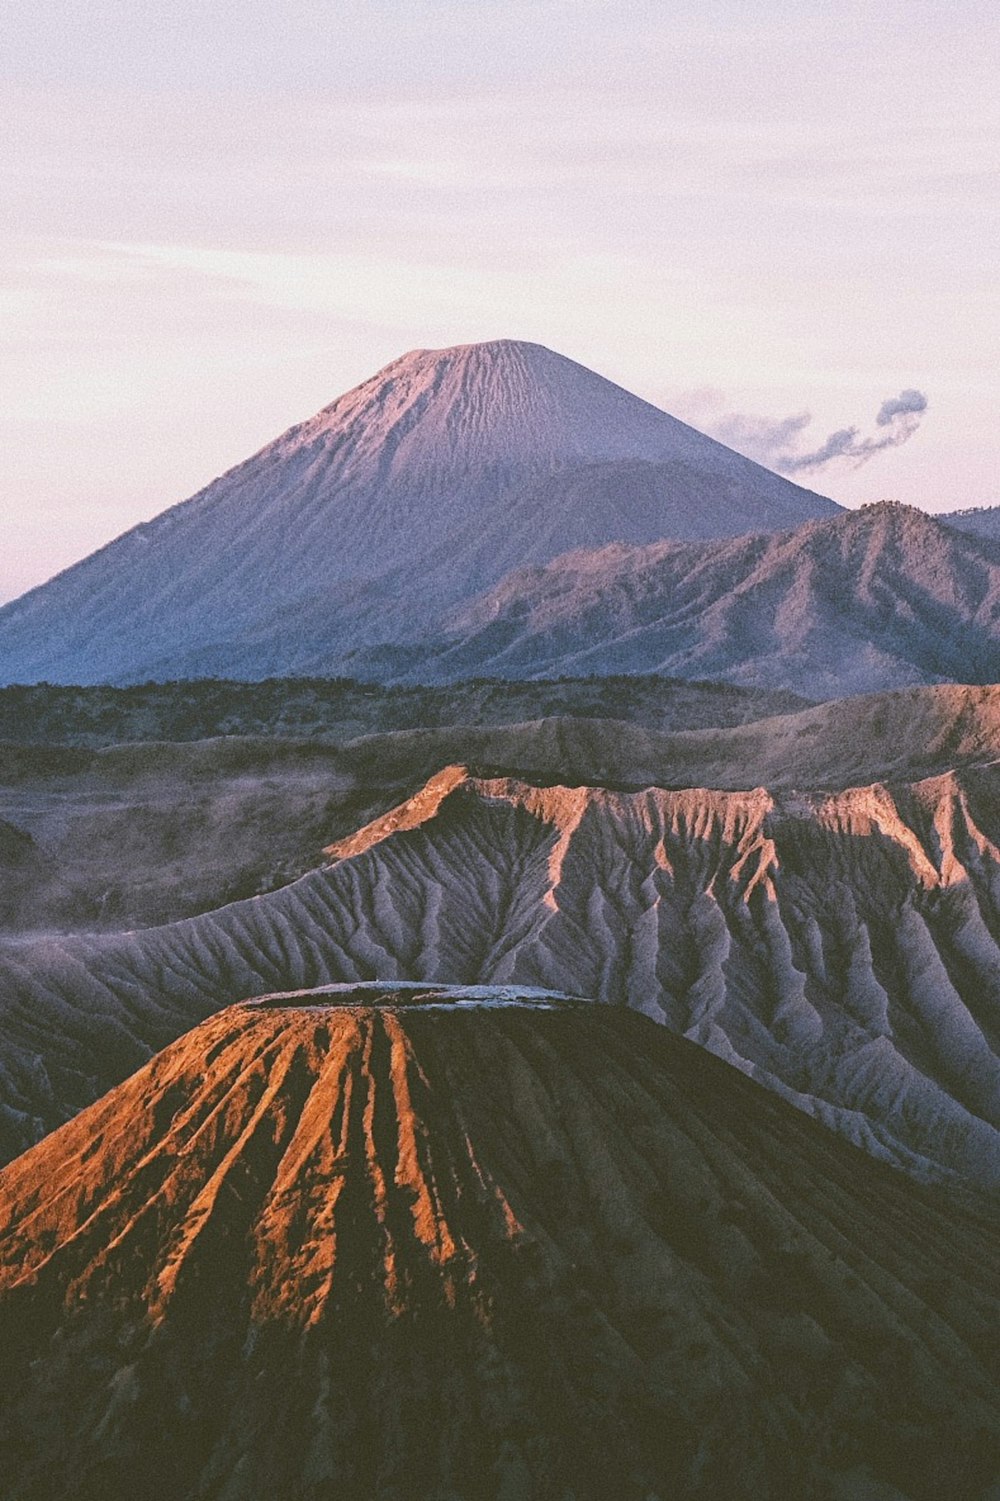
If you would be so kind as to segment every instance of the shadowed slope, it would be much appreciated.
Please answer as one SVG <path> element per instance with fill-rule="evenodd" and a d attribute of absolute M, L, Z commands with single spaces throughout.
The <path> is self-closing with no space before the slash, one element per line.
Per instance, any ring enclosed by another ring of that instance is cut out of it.
<path fill-rule="evenodd" d="M 802 1498 L 871 1494 L 880 1483 L 915 1501 L 981 1501 L 1000 1464 L 996 1376 L 997 1297 L 988 1225 L 869 1161 L 739 1075 L 639 1017 L 581 1003 L 452 1007 L 368 994 L 281 997 L 221 1012 L 0 1176 L 0 1429 L 10 1501 L 139 1497 L 370 1501 L 464 1498 Z"/>
<path fill-rule="evenodd" d="M 955 529 L 995 540 L 1000 540 L 1000 506 L 970 508 L 946 513 L 939 513 L 938 519 Z"/>
<path fill-rule="evenodd" d="M 483 680 L 432 688 L 390 688 L 341 678 L 277 678 L 255 683 L 226 680 L 193 680 L 146 684 L 129 688 L 38 685 L 0 688 L 0 747 L 7 743 L 98 748 L 130 742 L 188 742 L 222 736 L 317 738 L 342 744 L 363 735 L 422 727 L 515 724 L 555 715 L 594 719 L 619 719 L 657 731 L 693 730 L 743 724 L 773 714 L 790 714 L 809 705 L 796 695 L 676 679 L 628 677 L 532 682 Z"/>
<path fill-rule="evenodd" d="M 927 1177 L 954 1174 L 984 1185 L 1000 1185 L 1000 904 L 1000 830 L 995 768 L 971 769 L 915 784 L 812 794 L 536 787 L 506 778 L 478 779 L 452 767 L 402 806 L 331 849 L 335 862 L 280 891 L 162 928 L 104 938 L 53 939 L 7 946 L 1 960 L 3 1134 L 8 1155 L 79 1108 L 189 1026 L 232 997 L 341 980 L 389 978 L 536 984 L 638 1008 L 745 1070 L 859 1143 Z"/>

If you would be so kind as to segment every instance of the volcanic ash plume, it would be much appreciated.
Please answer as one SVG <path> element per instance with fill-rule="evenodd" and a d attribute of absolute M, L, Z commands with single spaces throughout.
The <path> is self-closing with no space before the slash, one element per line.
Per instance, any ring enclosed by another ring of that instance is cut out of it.
<path fill-rule="evenodd" d="M 876 433 L 863 438 L 859 425 L 853 425 L 831 432 L 823 443 L 811 451 L 799 454 L 790 447 L 811 423 L 811 413 L 803 412 L 776 419 L 730 412 L 712 423 L 710 430 L 713 436 L 747 456 L 783 474 L 818 470 L 838 459 L 853 460 L 857 467 L 881 451 L 901 445 L 914 435 L 928 406 L 928 400 L 924 392 L 908 388 L 883 402 L 875 418 Z"/>

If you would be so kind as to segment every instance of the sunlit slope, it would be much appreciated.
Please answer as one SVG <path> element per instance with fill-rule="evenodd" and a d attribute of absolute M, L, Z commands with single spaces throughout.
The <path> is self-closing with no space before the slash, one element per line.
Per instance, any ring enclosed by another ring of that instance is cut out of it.
<path fill-rule="evenodd" d="M 197 743 L 129 744 L 97 750 L 0 745 L 0 931 L 8 935 L 29 931 L 122 929 L 168 922 L 283 885 L 319 864 L 323 847 L 401 802 L 447 763 L 514 773 L 529 781 L 738 789 L 760 784 L 774 790 L 845 787 L 877 780 L 911 780 L 1000 759 L 1000 688 L 943 686 L 851 699 L 745 725 L 668 734 L 620 721 L 564 715 L 522 724 L 454 724 L 365 737 L 345 744 L 233 736 Z M 648 682 L 633 695 L 620 681 L 609 696 L 593 684 L 593 697 L 625 713 L 654 718 L 661 712 Z M 459 696 L 462 708 L 484 720 L 508 709 L 497 684 L 471 686 Z M 696 722 L 715 695 L 728 705 L 728 690 L 695 689 L 686 710 Z M 558 685 L 549 684 L 540 700 L 545 707 L 558 706 Z M 664 718 L 672 716 L 676 685 L 667 685 Z"/>
<path fill-rule="evenodd" d="M 1000 1466 L 996 1369 L 998 1295 L 991 1224 L 876 1164 L 737 1073 L 635 1014 L 543 997 L 392 994 L 300 995 L 224 1010 L 0 1175 L 0 1414 L 6 1493 L 23 1501 L 62 1496 L 113 1501 L 147 1493 L 151 1474 L 161 1501 L 192 1497 L 425 1501 L 429 1496 L 621 1498 L 625 1501 L 894 1494 L 920 1501 L 982 1501 Z"/>

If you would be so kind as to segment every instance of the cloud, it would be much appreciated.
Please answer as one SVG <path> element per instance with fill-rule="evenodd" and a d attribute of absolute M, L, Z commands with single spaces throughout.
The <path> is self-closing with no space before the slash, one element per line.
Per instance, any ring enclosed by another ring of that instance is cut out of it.
<path fill-rule="evenodd" d="M 803 454 L 783 454 L 777 456 L 774 466 L 779 472 L 788 474 L 806 470 L 819 469 L 835 459 L 852 457 L 860 455 L 864 446 L 859 440 L 859 431 L 855 426 L 832 432 L 820 447 L 813 451 Z M 866 453 L 865 458 L 872 456 Z"/>
<path fill-rule="evenodd" d="M 897 417 L 907 415 L 921 416 L 926 410 L 928 404 L 927 397 L 921 392 L 912 388 L 902 391 L 898 397 L 887 399 L 883 404 L 876 417 L 876 425 L 885 426 L 894 422 Z"/>
<path fill-rule="evenodd" d="M 713 420 L 710 426 L 711 435 L 736 450 L 766 463 L 787 450 L 812 420 L 809 412 L 804 412 L 779 419 L 773 419 L 738 413 L 729 413 Z"/>
<path fill-rule="evenodd" d="M 837 460 L 849 460 L 858 468 L 881 451 L 904 444 L 916 431 L 928 406 L 926 394 L 908 387 L 898 395 L 884 400 L 875 418 L 875 426 L 882 431 L 872 436 L 862 436 L 860 427 L 854 425 L 834 431 L 816 448 L 802 452 L 797 450 L 797 441 L 812 421 L 811 413 L 803 412 L 776 419 L 737 413 L 728 413 L 713 420 L 707 429 L 713 437 L 751 458 L 784 475 L 818 470 Z"/>

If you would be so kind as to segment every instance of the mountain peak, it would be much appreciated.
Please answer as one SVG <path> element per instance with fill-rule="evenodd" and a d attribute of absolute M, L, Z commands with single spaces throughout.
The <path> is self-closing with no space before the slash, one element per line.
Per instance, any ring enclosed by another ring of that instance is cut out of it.
<path fill-rule="evenodd" d="M 508 338 L 498 338 L 493 340 L 479 341 L 449 346 L 415 348 L 402 355 L 393 364 L 413 360 L 444 359 L 454 362 L 468 362 L 479 358 L 494 359 L 519 355 L 527 359 L 533 353 L 552 356 L 569 364 L 576 363 L 537 342 Z"/>
<path fill-rule="evenodd" d="M 449 620 L 447 629 L 407 662 L 401 676 L 427 683 L 479 677 L 533 678 L 628 672 L 712 679 L 830 698 L 936 682 L 993 683 L 1000 672 L 1000 548 L 995 541 L 967 536 L 914 507 L 883 502 L 787 531 L 697 542 L 663 542 L 645 547 L 607 546 L 570 552 L 540 568 L 516 570 Z"/>
<path fill-rule="evenodd" d="M 873 502 L 863 503 L 854 513 L 864 521 L 878 525 L 905 526 L 927 528 L 936 528 L 941 524 L 939 519 L 934 517 L 922 509 L 894 499 L 883 499 Z"/>
<path fill-rule="evenodd" d="M 512 567 L 549 560 L 573 547 L 613 542 L 648 543 L 666 536 L 720 535 L 793 525 L 838 511 L 834 504 L 770 473 L 585 367 L 537 343 L 502 339 L 404 354 L 193 496 L 125 535 L 0 613 L 0 682 L 130 681 L 233 671 L 231 654 L 276 625 L 286 642 L 251 664 L 250 677 L 301 669 L 302 629 L 287 626 L 293 607 L 311 611 L 323 639 L 332 629 L 340 650 L 387 641 L 388 616 L 406 594 L 407 631 L 441 618 L 441 612 L 494 583 Z M 345 599 L 357 602 L 349 624 L 341 614 Z"/>
<path fill-rule="evenodd" d="M 391 448 L 389 471 L 379 476 L 415 485 L 427 480 L 439 487 L 453 479 L 457 471 L 495 467 L 533 473 L 547 472 L 566 464 L 614 459 L 662 459 L 681 450 L 692 452 L 709 441 L 684 424 L 580 364 L 540 344 L 507 338 L 477 343 L 408 351 L 277 441 L 282 452 L 333 434 L 340 450 L 346 440 L 350 453 L 385 455 L 386 444 Z"/>

